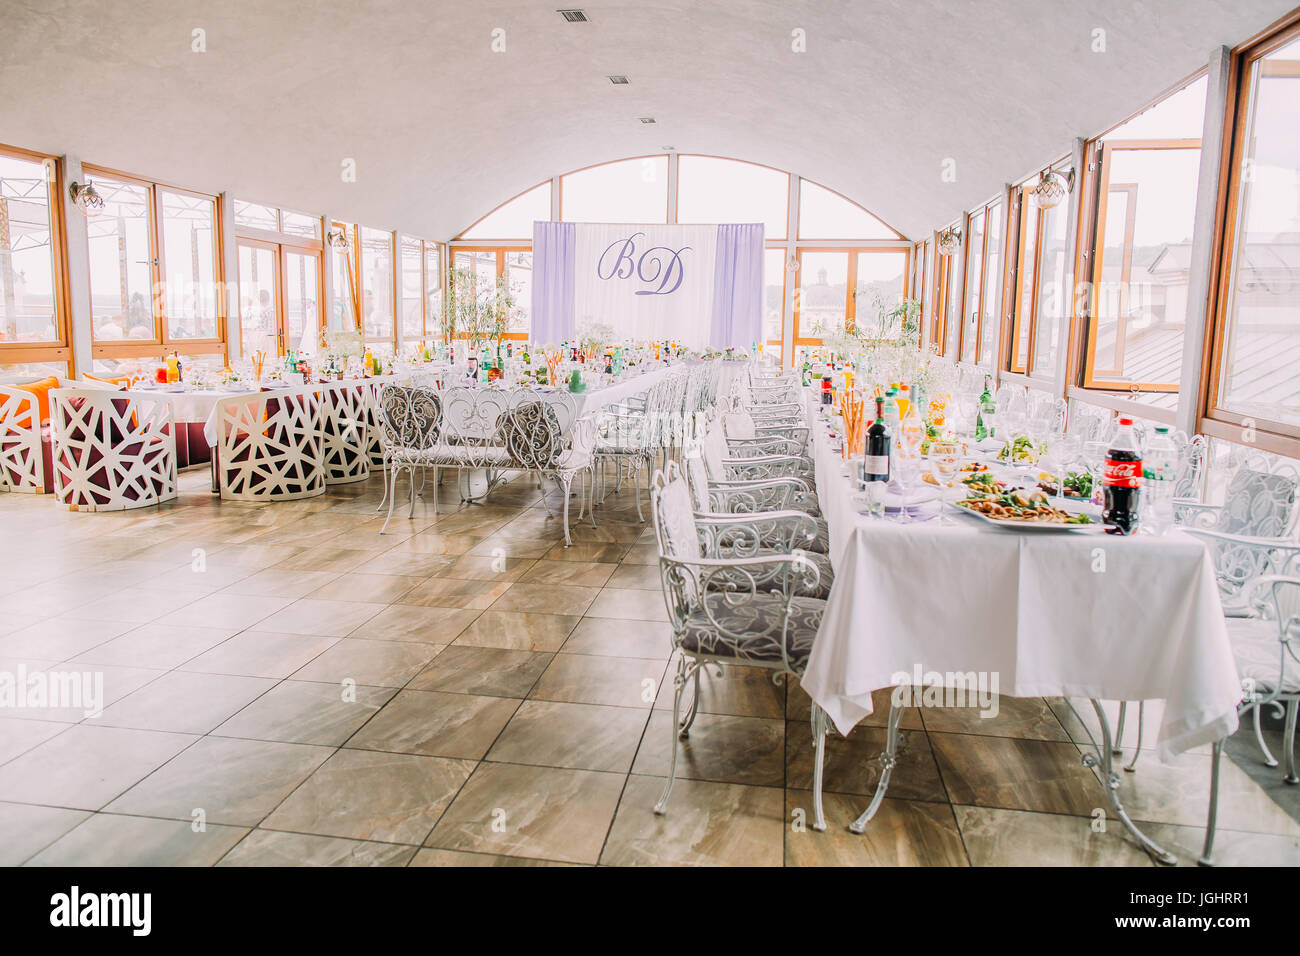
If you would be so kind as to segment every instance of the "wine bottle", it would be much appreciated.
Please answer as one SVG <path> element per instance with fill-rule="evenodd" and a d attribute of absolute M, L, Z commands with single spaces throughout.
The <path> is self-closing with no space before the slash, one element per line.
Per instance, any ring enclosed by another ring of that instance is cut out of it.
<path fill-rule="evenodd" d="M 882 481 L 887 483 L 890 479 L 891 433 L 885 422 L 884 413 L 885 398 L 878 396 L 875 400 L 877 413 L 875 421 L 866 429 L 864 467 L 864 481 L 869 482 Z"/>

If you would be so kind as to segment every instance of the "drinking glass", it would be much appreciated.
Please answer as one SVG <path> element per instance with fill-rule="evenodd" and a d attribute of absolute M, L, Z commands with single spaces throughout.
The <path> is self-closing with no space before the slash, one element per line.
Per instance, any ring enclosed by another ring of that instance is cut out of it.
<path fill-rule="evenodd" d="M 854 501 L 865 506 L 864 514 L 873 519 L 884 519 L 885 498 L 887 493 L 887 483 L 882 481 L 863 482 L 862 493 L 854 496 Z"/>
<path fill-rule="evenodd" d="M 961 491 L 949 485 L 960 474 L 961 458 L 958 446 L 950 442 L 931 442 L 927 463 L 929 473 L 935 482 L 939 493 L 939 506 L 940 524 L 953 524 L 953 519 L 948 514 L 946 506 L 963 496 Z"/>

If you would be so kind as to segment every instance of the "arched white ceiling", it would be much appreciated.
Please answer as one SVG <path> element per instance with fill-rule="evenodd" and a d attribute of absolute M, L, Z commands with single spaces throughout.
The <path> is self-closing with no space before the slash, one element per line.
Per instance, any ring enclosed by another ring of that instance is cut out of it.
<path fill-rule="evenodd" d="M 184 185 L 439 238 L 449 237 L 506 197 L 564 170 L 665 148 L 747 159 L 796 172 L 845 194 L 909 235 L 920 235 L 1066 150 L 1073 137 L 1096 134 L 1203 65 L 1216 46 L 1237 44 L 1287 12 L 1295 0 L 751 0 L 604 0 L 580 4 L 590 22 L 566 24 L 553 0 L 355 0 L 345 3 L 292 3 L 261 0 L 6 0 L 0 7 L 0 140 Z M 344 159 L 356 160 L 357 182 L 341 181 Z M 191 52 L 194 29 L 205 30 L 206 53 Z M 807 52 L 791 52 L 794 30 L 804 31 Z M 943 162 L 955 160 L 956 181 L 942 180 Z M 493 52 L 493 30 L 504 30 L 505 52 Z M 1095 30 L 1105 30 L 1105 52 L 1093 52 Z M 627 75 L 628 86 L 611 85 L 609 74 Z"/>

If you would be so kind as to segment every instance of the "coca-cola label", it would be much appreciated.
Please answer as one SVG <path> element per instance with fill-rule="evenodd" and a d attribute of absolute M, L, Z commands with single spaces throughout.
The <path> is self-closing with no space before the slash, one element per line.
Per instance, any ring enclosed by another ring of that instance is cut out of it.
<path fill-rule="evenodd" d="M 1140 487 L 1140 482 L 1143 472 L 1143 466 L 1140 460 L 1135 461 L 1107 459 L 1104 468 L 1104 483 L 1112 487 L 1135 488 Z"/>

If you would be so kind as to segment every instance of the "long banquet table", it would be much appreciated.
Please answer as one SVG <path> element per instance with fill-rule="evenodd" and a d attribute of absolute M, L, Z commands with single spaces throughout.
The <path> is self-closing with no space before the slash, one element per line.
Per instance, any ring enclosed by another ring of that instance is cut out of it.
<path fill-rule="evenodd" d="M 1109 536 L 1096 527 L 1079 531 L 1025 532 L 1001 530 L 964 515 L 904 523 L 861 515 L 846 463 L 832 444 L 831 431 L 810 394 L 807 408 L 814 437 L 816 488 L 830 531 L 830 556 L 836 577 L 802 685 L 843 734 L 872 711 L 871 692 L 900 684 L 900 675 L 997 674 L 999 692 L 1016 697 L 1058 696 L 1120 701 L 1162 699 L 1166 702 L 1156 745 L 1162 761 L 1235 732 L 1240 689 L 1209 554 L 1198 540 L 1175 530 L 1165 535 Z M 1100 759 L 1109 775 L 1110 741 Z"/>

